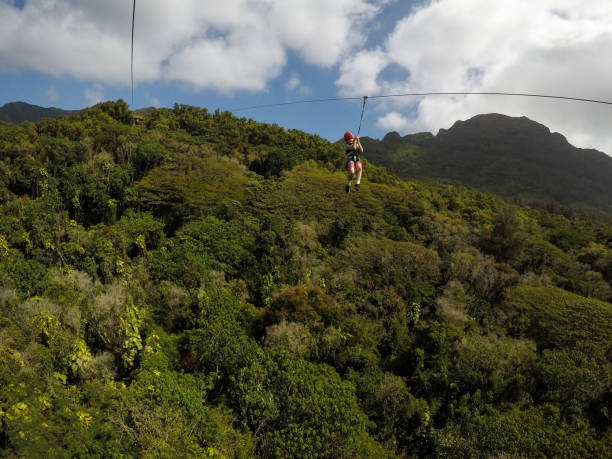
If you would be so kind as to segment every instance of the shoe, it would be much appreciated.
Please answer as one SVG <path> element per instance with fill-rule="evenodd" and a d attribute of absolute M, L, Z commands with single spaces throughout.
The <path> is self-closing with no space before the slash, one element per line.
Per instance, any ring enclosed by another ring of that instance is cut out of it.
<path fill-rule="evenodd" d="M 360 184 L 356 184 L 355 187 L 355 191 L 359 191 L 360 189 Z"/>
<path fill-rule="evenodd" d="M 351 192 L 350 191 L 350 184 L 346 184 L 345 187 L 346 194 L 347 193 Z"/>

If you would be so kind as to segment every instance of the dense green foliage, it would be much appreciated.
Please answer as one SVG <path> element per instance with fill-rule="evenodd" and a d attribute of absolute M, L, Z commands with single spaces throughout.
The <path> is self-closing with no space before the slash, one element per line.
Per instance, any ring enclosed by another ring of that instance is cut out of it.
<path fill-rule="evenodd" d="M 610 457 L 612 446 L 612 224 L 511 204 L 493 195 L 460 187 L 404 182 L 367 162 L 361 192 L 344 194 L 343 149 L 316 136 L 182 105 L 138 116 L 120 101 L 104 103 L 69 118 L 0 126 L 0 455 L 11 457 L 484 457 Z"/>

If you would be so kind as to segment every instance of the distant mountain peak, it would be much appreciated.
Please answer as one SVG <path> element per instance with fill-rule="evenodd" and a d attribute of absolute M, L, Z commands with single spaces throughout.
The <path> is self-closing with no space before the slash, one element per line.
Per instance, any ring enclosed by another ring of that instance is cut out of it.
<path fill-rule="evenodd" d="M 65 116 L 78 113 L 78 111 L 69 111 L 54 107 L 43 107 L 20 101 L 16 102 L 11 102 L 6 104 L 0 108 L 0 121 L 3 121 L 17 124 L 26 121 L 36 122 L 37 121 L 44 118 L 56 118 L 60 116 Z"/>
<path fill-rule="evenodd" d="M 440 133 L 454 132 L 466 130 L 475 133 L 485 129 L 497 133 L 515 133 L 519 131 L 523 133 L 546 135 L 551 133 L 548 127 L 524 116 L 516 117 L 495 113 L 488 114 L 480 114 L 466 120 L 461 120 L 457 121 L 448 129 L 440 129 Z"/>
<path fill-rule="evenodd" d="M 56 118 L 62 116 L 66 116 L 78 114 L 81 110 L 66 110 L 55 107 L 43 107 L 25 102 L 21 101 L 7 103 L 0 108 L 0 121 L 18 124 L 25 121 L 35 122 L 45 118 Z M 155 110 L 155 107 L 144 107 L 133 111 L 142 114 L 149 114 Z"/>
<path fill-rule="evenodd" d="M 395 131 L 390 131 L 392 132 L 387 133 L 382 140 L 383 143 L 396 142 L 401 140 L 401 137 L 399 133 Z"/>
<path fill-rule="evenodd" d="M 494 113 L 478 115 L 466 120 L 457 121 L 449 129 L 442 129 L 434 136 L 428 133 L 415 134 L 401 137 L 395 132 L 388 133 L 381 141 L 366 139 L 364 143 L 365 156 L 375 164 L 383 165 L 405 179 L 411 178 L 448 181 L 472 187 L 485 189 L 513 199 L 553 201 L 566 205 L 586 205 L 612 212 L 612 158 L 597 150 L 575 148 L 561 133 L 552 133 L 548 127 L 524 116 L 515 117 Z"/>

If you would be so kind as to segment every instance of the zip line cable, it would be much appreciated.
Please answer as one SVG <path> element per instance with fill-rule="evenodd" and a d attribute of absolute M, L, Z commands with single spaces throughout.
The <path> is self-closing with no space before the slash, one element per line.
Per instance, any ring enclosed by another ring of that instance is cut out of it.
<path fill-rule="evenodd" d="M 136 0 L 133 0 L 133 13 L 132 17 L 131 50 L 131 98 L 132 110 L 134 106 L 134 87 L 133 72 L 134 38 L 134 28 L 135 16 Z"/>
<path fill-rule="evenodd" d="M 523 93 L 490 92 L 426 92 L 422 93 L 393 94 L 387 95 L 370 96 L 369 98 L 386 98 L 393 97 L 416 96 L 445 95 L 483 95 L 506 96 L 530 97 L 543 98 L 558 99 L 574 101 L 612 105 L 612 101 L 607 101 L 595 99 L 591 99 L 574 97 L 554 95 Z"/>
<path fill-rule="evenodd" d="M 358 127 L 357 137 L 359 137 L 359 135 L 363 118 L 365 108 L 367 99 L 368 99 L 368 96 L 364 96 L 363 98 L 363 102 L 361 115 L 359 123 L 359 129 Z"/>
<path fill-rule="evenodd" d="M 362 100 L 364 97 L 344 97 L 342 98 L 329 98 L 319 99 L 305 100 L 285 102 L 268 104 L 260 105 L 256 105 L 229 110 L 233 112 L 246 110 L 253 109 L 282 106 L 308 103 L 331 102 L 335 101 L 356 100 Z"/>
<path fill-rule="evenodd" d="M 230 111 L 234 112 L 246 110 L 282 106 L 309 103 L 332 102 L 337 101 L 360 100 L 364 99 L 364 107 L 366 99 L 390 98 L 397 97 L 420 97 L 440 95 L 444 96 L 461 95 L 477 95 L 500 96 L 530 97 L 541 98 L 558 99 L 601 104 L 612 105 L 612 101 L 564 96 L 539 94 L 521 93 L 493 92 L 421 92 L 418 93 L 388 94 L 382 95 L 355 97 L 328 98 L 320 99 L 302 100 L 279 103 L 264 104 L 238 108 Z"/>

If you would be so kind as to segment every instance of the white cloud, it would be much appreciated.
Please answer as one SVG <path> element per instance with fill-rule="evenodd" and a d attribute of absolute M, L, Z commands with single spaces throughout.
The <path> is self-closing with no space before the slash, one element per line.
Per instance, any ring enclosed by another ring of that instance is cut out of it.
<path fill-rule="evenodd" d="M 61 97 L 58 91 L 55 87 L 49 87 L 45 92 L 45 98 L 51 102 L 52 103 L 58 103 Z"/>
<path fill-rule="evenodd" d="M 86 102 L 87 106 L 92 106 L 98 103 L 103 101 L 104 93 L 104 89 L 102 85 L 98 84 L 94 84 L 93 86 L 85 90 L 83 95 Z"/>
<path fill-rule="evenodd" d="M 340 64 L 340 76 L 337 82 L 341 94 L 347 97 L 379 94 L 383 89 L 377 80 L 378 75 L 389 63 L 389 55 L 380 49 L 370 51 L 361 51 L 353 55 Z"/>
<path fill-rule="evenodd" d="M 294 73 L 288 79 L 285 84 L 285 90 L 288 92 L 297 93 L 302 96 L 310 95 L 312 93 L 312 89 L 302 84 L 301 79 L 299 75 Z"/>
<path fill-rule="evenodd" d="M 294 91 L 300 87 L 301 83 L 299 75 L 293 74 L 287 81 L 285 85 L 285 89 L 288 91 Z"/>
<path fill-rule="evenodd" d="M 400 113 L 392 111 L 381 117 L 377 121 L 377 125 L 382 128 L 388 131 L 395 131 L 399 133 L 403 133 L 410 129 L 414 123 L 409 119 L 401 115 Z"/>
<path fill-rule="evenodd" d="M 441 0 L 427 3 L 399 22 L 380 49 L 360 52 L 347 66 L 342 66 L 337 85 L 342 95 L 373 95 L 383 93 L 474 91 L 535 93 L 612 100 L 612 61 L 606 57 L 612 55 L 612 3 L 608 0 L 539 0 L 535 2 L 527 0 Z M 612 109 L 608 106 L 562 101 L 512 97 L 459 96 L 455 97 L 401 98 L 381 101 L 377 105 L 381 114 L 380 125 L 399 121 L 396 115 L 417 102 L 418 108 L 411 124 L 413 130 L 427 130 L 435 132 L 440 128 L 449 126 L 458 119 L 465 119 L 480 113 L 498 112 L 516 116 L 525 115 L 562 133 L 577 146 L 598 148 L 612 155 L 612 137 L 609 132 Z M 408 78 L 394 81 L 383 79 L 384 69 L 391 65 L 401 67 L 409 74 Z M 383 115 L 388 111 L 396 112 L 394 116 Z M 403 122 L 405 130 L 411 125 Z"/>
<path fill-rule="evenodd" d="M 374 17 L 386 0 L 228 0 L 183 0 L 176 2 L 150 0 L 136 4 L 134 56 L 134 77 L 136 82 L 176 81 L 198 89 L 212 89 L 228 92 L 239 90 L 261 91 L 271 79 L 278 76 L 286 64 L 288 51 L 296 53 L 309 64 L 322 67 L 333 66 L 364 40 L 363 26 Z M 130 54 L 132 3 L 124 0 L 107 0 L 100 2 L 81 0 L 28 0 L 22 11 L 0 0 L 0 71 L 29 70 L 60 77 L 68 76 L 110 85 L 130 85 Z"/>
<path fill-rule="evenodd" d="M 268 2 L 273 6 L 268 17 L 270 27 L 276 30 L 283 43 L 289 48 L 297 52 L 309 63 L 325 67 L 331 66 L 348 55 L 351 47 L 362 44 L 366 39 L 367 23 L 375 16 L 383 2 L 374 2 L 362 0 L 281 0 Z"/>
<path fill-rule="evenodd" d="M 75 9 L 71 3 L 51 0 L 29 0 L 21 11 L 7 4 L 0 4 L 0 66 L 4 71 L 17 70 L 32 70 L 58 77 L 70 75 L 85 79 L 107 79 L 111 83 L 120 83 L 126 74 L 125 63 L 118 57 L 125 54 L 125 47 L 121 35 L 109 33 L 104 24 L 93 22 L 83 10 Z"/>
<path fill-rule="evenodd" d="M 279 75 L 286 61 L 284 50 L 272 36 L 264 37 L 265 31 L 260 35 L 258 41 L 252 39 L 248 31 L 237 31 L 230 36 L 207 40 L 202 40 L 186 47 L 171 57 L 165 71 L 166 76 L 175 80 L 182 80 L 199 88 L 211 88 L 226 92 L 238 89 L 256 91 L 264 89 L 267 81 Z"/>

